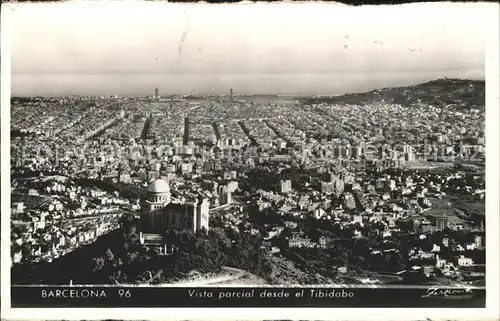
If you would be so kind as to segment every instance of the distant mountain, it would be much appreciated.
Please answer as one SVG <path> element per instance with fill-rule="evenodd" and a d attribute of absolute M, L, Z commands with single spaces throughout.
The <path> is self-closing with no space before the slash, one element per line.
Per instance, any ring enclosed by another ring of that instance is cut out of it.
<path fill-rule="evenodd" d="M 359 105 L 377 102 L 382 102 L 405 105 L 410 105 L 420 103 L 436 106 L 437 107 L 452 104 L 466 108 L 485 107 L 485 81 L 480 81 L 456 79 L 440 79 L 417 85 L 406 87 L 387 88 L 375 90 L 364 93 L 357 93 L 326 97 L 306 98 L 302 99 L 302 103 L 311 104 L 327 103 L 336 104 L 355 104 Z"/>

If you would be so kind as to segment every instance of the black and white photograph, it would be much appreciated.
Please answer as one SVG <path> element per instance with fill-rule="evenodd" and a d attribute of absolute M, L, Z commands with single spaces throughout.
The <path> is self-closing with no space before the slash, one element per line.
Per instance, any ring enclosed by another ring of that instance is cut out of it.
<path fill-rule="evenodd" d="M 486 135 L 487 108 L 497 109 L 499 104 L 488 106 L 488 30 L 498 22 L 498 4 L 441 2 L 357 7 L 338 3 L 226 4 L 179 4 L 141 1 L 117 3 L 7 3 L 10 28 L 10 108 L 2 112 L 2 287 L 7 282 L 11 308 L 290 307 L 487 308 L 487 271 L 498 285 L 498 272 L 485 267 L 498 261 L 498 196 L 488 192 L 488 179 L 498 180 L 498 168 L 487 176 L 487 148 L 498 149 L 498 138 Z M 492 75 L 498 82 L 498 69 Z"/>

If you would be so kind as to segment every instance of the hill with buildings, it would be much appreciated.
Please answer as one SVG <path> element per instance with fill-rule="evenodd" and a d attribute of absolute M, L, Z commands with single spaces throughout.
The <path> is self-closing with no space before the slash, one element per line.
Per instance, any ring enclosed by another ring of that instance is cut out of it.
<path fill-rule="evenodd" d="M 484 107 L 485 103 L 485 81 L 466 80 L 458 79 L 440 79 L 416 85 L 407 87 L 388 88 L 379 89 L 363 93 L 352 93 L 336 96 L 309 98 L 302 99 L 302 102 L 309 104 L 318 104 L 322 103 L 339 104 L 348 104 L 359 105 L 380 102 L 408 105 L 421 103 L 438 107 L 449 105 L 454 105 L 465 108 Z"/>

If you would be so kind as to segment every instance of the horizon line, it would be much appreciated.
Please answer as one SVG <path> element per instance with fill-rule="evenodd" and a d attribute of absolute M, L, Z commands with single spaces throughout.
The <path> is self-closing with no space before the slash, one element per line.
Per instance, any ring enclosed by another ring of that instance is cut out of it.
<path fill-rule="evenodd" d="M 410 85 L 380 87 L 368 90 L 358 92 L 354 91 L 334 94 L 332 93 L 298 94 L 288 93 L 283 94 L 273 93 L 256 93 L 234 94 L 233 97 L 264 96 L 289 97 L 296 97 L 301 98 L 305 97 L 326 96 L 331 96 L 331 97 L 344 95 L 368 93 L 378 90 L 401 88 L 405 88 L 422 85 L 441 80 L 469 81 L 486 83 L 486 79 L 462 78 L 444 77 L 442 78 L 438 78 Z M 95 97 L 113 97 L 115 96 L 123 98 L 142 98 L 151 97 L 154 95 L 138 95 L 130 96 L 114 94 L 103 94 L 99 95 L 95 94 L 72 94 L 68 95 L 59 95 L 55 96 L 39 95 L 11 95 L 10 100 L 14 98 L 35 98 L 39 97 L 48 98 L 77 97 L 82 97 L 86 96 Z M 191 92 L 185 93 L 187 92 L 168 93 L 159 96 L 160 98 L 164 97 L 179 96 L 190 96 L 227 97 L 231 95 L 224 91 L 220 91 L 219 93 L 199 92 L 195 93 Z M 158 87 L 156 88 L 160 89 L 162 88 Z"/>
<path fill-rule="evenodd" d="M 218 72 L 207 71 L 207 72 L 177 70 L 161 71 L 116 70 L 107 70 L 99 72 L 89 72 L 85 70 L 65 71 L 33 70 L 35 71 L 12 71 L 11 76 L 43 76 L 47 77 L 54 76 L 70 76 L 74 77 L 81 76 L 109 76 L 132 75 L 141 75 L 145 76 L 149 75 L 178 76 L 190 75 L 197 76 L 232 76 L 236 77 L 241 76 L 254 76 L 271 75 L 269 76 L 281 75 L 302 74 L 307 75 L 316 74 L 320 75 L 327 74 L 349 74 L 378 73 L 412 73 L 416 74 L 434 72 L 454 72 L 467 70 L 471 71 L 484 70 L 485 65 L 469 68 L 440 68 L 430 69 L 408 70 L 403 69 L 397 70 L 379 70 L 375 69 L 367 70 L 326 70 L 286 72 L 282 71 L 261 71 L 240 73 Z"/>

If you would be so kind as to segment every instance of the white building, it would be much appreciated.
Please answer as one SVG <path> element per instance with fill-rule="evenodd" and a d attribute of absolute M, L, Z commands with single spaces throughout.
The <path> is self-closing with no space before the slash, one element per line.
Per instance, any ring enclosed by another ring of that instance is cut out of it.
<path fill-rule="evenodd" d="M 458 265 L 461 266 L 470 266 L 474 264 L 473 260 L 471 258 L 467 257 L 463 256 L 465 255 L 460 255 L 460 257 L 458 259 Z"/>

